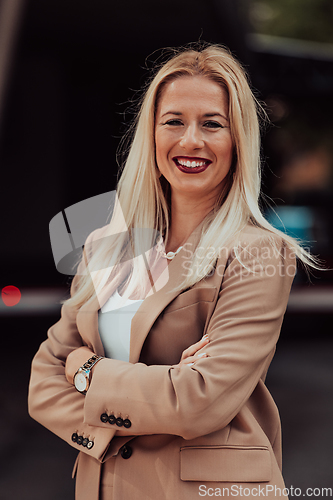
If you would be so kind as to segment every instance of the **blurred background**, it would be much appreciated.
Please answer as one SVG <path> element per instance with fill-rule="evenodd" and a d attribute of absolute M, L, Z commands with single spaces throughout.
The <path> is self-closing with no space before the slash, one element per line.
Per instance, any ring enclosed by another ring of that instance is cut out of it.
<path fill-rule="evenodd" d="M 1 441 L 0 500 L 69 500 L 74 498 L 74 483 L 69 476 L 77 452 L 31 419 L 27 413 L 26 400 L 31 361 L 49 326 L 58 320 L 61 301 L 68 293 L 68 277 L 57 272 L 53 259 L 49 236 L 49 222 L 60 211 L 82 200 L 115 189 L 117 170 L 116 152 L 120 140 L 133 116 L 132 101 L 145 81 L 163 47 L 171 47 L 201 40 L 226 44 L 249 71 L 256 96 L 265 106 L 271 121 L 263 137 L 263 208 L 272 224 L 304 240 L 309 248 L 325 262 L 328 269 L 333 267 L 333 0 L 173 0 L 158 2 L 150 0 L 113 2 L 106 0 L 0 0 L 0 119 L 1 211 L 0 288 L 13 284 L 22 292 L 21 301 L 10 308 L 0 298 L 0 315 L 2 339 L 2 395 L 0 402 Z M 315 272 L 309 281 L 301 267 L 295 279 L 277 351 L 271 367 L 267 383 L 280 409 L 283 430 L 284 474 L 287 486 L 297 488 L 333 488 L 332 464 L 333 460 L 333 369 L 332 365 L 333 271 Z M 317 489 L 316 498 L 326 497 Z"/>

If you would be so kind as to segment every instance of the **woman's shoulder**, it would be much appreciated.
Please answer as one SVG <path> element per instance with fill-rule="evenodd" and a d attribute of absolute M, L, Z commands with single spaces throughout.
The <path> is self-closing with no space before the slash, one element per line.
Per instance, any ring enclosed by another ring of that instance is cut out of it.
<path fill-rule="evenodd" d="M 260 262 L 262 258 L 267 261 L 273 262 L 287 261 L 291 264 L 295 265 L 296 259 L 295 249 L 290 246 L 281 233 L 258 226 L 252 223 L 248 223 L 236 236 L 231 247 L 231 255 L 236 258 L 240 255 L 244 256 L 244 255 L 251 259 L 254 255 Z"/>
<path fill-rule="evenodd" d="M 293 250 L 291 249 L 283 237 L 283 234 L 261 227 L 250 222 L 248 222 L 231 240 L 229 248 L 229 258 L 236 257 L 242 255 L 256 255 L 258 258 L 260 255 L 273 256 L 276 260 L 280 260 L 281 257 L 286 258 L 287 254 L 290 258 L 294 258 Z"/>
<path fill-rule="evenodd" d="M 283 246 L 283 237 L 279 234 L 254 224 L 252 222 L 248 222 L 244 228 L 234 237 L 240 243 L 250 245 L 254 244 L 259 246 L 263 244 L 270 244 L 273 246 Z"/>

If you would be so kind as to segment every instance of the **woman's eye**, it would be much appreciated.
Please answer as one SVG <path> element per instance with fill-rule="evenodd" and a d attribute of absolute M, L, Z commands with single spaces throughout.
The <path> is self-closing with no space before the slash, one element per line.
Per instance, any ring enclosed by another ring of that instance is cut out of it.
<path fill-rule="evenodd" d="M 181 120 L 175 119 L 173 119 L 168 121 L 164 124 L 175 126 L 179 126 L 183 124 L 182 123 Z"/>
<path fill-rule="evenodd" d="M 225 128 L 220 123 L 213 121 L 208 121 L 204 123 L 204 126 L 210 128 Z"/>

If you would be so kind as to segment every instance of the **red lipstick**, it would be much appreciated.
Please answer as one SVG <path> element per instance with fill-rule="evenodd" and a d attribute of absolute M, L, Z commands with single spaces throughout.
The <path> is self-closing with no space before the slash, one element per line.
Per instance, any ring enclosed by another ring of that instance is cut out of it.
<path fill-rule="evenodd" d="M 178 156 L 172 158 L 176 166 L 181 172 L 193 174 L 198 173 L 205 171 L 212 162 L 211 160 L 204 158 L 196 157 Z M 191 162 L 191 166 L 189 165 Z"/>

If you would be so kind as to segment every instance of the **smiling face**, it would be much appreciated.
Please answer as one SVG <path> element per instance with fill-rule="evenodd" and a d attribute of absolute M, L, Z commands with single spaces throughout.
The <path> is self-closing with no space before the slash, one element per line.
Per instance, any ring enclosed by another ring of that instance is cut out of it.
<path fill-rule="evenodd" d="M 167 84 L 163 90 L 156 110 L 155 133 L 156 158 L 158 169 L 170 184 L 172 197 L 179 195 L 191 196 L 197 200 L 206 199 L 213 205 L 220 194 L 231 166 L 233 155 L 233 146 L 228 117 L 228 96 L 225 90 L 217 83 L 205 77 L 199 76 L 182 76 Z"/>

